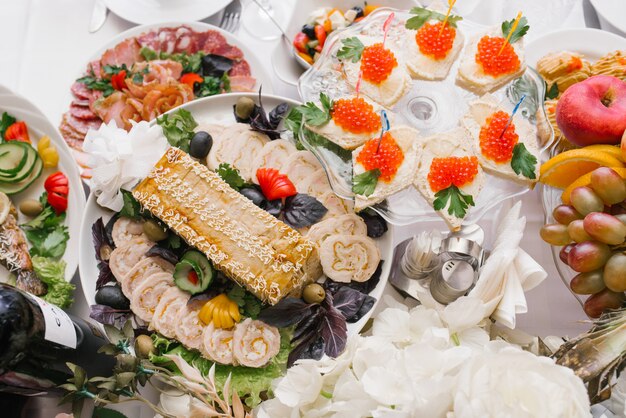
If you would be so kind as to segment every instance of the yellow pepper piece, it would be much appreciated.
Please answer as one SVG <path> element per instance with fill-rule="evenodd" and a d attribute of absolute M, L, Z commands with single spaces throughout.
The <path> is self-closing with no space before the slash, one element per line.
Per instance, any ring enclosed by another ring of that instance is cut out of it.
<path fill-rule="evenodd" d="M 43 166 L 47 168 L 57 167 L 59 160 L 59 156 L 57 151 L 55 147 L 51 143 L 49 136 L 43 136 L 39 141 L 37 145 L 37 149 L 40 156 L 43 162 Z"/>
<path fill-rule="evenodd" d="M 229 313 L 232 318 L 235 322 L 240 322 L 241 318 L 238 305 L 235 303 L 233 303 L 229 305 Z"/>
<path fill-rule="evenodd" d="M 220 294 L 205 303 L 198 313 L 198 317 L 203 324 L 207 325 L 212 322 L 216 328 L 230 329 L 241 320 L 241 316 L 239 312 L 239 308 L 236 302 L 232 300 L 225 294 Z"/>
<path fill-rule="evenodd" d="M 50 139 L 49 137 L 44 135 L 39 141 L 37 145 L 37 150 L 40 152 L 44 149 L 48 148 L 50 145 Z"/>

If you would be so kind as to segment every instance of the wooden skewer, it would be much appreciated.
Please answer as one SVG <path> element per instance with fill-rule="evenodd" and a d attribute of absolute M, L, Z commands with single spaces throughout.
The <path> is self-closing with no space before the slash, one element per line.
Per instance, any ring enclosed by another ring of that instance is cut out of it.
<path fill-rule="evenodd" d="M 497 55 L 500 55 L 505 47 L 508 42 L 509 44 L 509 41 L 512 35 L 516 29 L 522 17 L 522 11 L 518 12 L 517 16 L 510 29 L 506 39 L 499 51 Z"/>
<path fill-rule="evenodd" d="M 449 7 L 446 15 L 442 25 L 439 33 L 438 36 L 439 37 L 443 31 L 446 25 L 450 15 L 452 8 L 456 2 L 456 0 L 448 0 L 448 3 Z"/>
<path fill-rule="evenodd" d="M 395 14 L 396 13 L 392 12 L 385 21 L 383 25 L 383 30 L 384 34 L 383 41 L 383 47 L 384 47 L 389 29 L 392 22 L 395 16 Z"/>

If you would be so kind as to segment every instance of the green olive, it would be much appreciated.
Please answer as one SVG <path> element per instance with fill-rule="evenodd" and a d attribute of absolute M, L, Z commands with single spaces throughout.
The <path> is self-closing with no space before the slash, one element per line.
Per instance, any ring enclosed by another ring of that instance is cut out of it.
<path fill-rule="evenodd" d="M 325 296 L 325 291 L 323 287 L 317 283 L 313 283 L 306 285 L 303 291 L 303 298 L 305 302 L 310 303 L 320 303 L 324 300 Z"/>
<path fill-rule="evenodd" d="M 155 354 L 155 348 L 151 337 L 143 334 L 138 336 L 135 340 L 134 349 L 135 347 L 135 353 L 137 357 L 145 359 L 149 358 L 150 354 Z"/>
<path fill-rule="evenodd" d="M 235 110 L 236 116 L 242 119 L 248 119 L 252 113 L 254 109 L 255 105 L 254 101 L 248 97 L 242 97 L 237 100 L 237 102 L 235 106 Z"/>
<path fill-rule="evenodd" d="M 164 239 L 168 237 L 167 229 L 163 227 L 153 220 L 149 219 L 143 223 L 143 230 L 147 237 L 151 240 L 156 242 Z"/>
<path fill-rule="evenodd" d="M 43 208 L 42 204 L 37 200 L 31 199 L 27 199 L 22 202 L 19 206 L 20 211 L 25 215 L 30 217 L 34 217 L 38 215 L 42 212 Z"/>

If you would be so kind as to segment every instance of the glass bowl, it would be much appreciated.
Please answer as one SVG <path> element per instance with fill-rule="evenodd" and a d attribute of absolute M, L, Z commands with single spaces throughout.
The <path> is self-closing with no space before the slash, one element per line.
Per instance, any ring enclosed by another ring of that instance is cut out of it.
<path fill-rule="evenodd" d="M 412 80 L 410 90 L 390 109 L 395 115 L 394 125 L 406 124 L 415 128 L 423 135 L 427 136 L 448 131 L 458 126 L 461 118 L 467 111 L 471 102 L 480 97 L 475 94 L 456 85 L 456 77 L 463 50 L 445 79 L 438 81 Z M 395 51 L 402 51 L 398 46 L 402 36 L 405 21 L 413 15 L 405 11 L 386 8 L 379 8 L 359 23 L 345 29 L 333 32 L 326 41 L 320 59 L 299 78 L 298 89 L 303 102 L 317 102 L 322 91 L 332 99 L 354 93 L 353 88 L 344 80 L 340 62 L 335 56 L 342 45 L 340 40 L 350 36 L 381 34 L 383 23 L 392 12 L 396 16 L 389 29 L 387 41 Z M 316 155 L 325 169 L 334 192 L 343 199 L 353 199 L 351 151 L 345 150 L 325 139 L 310 132 L 303 126 L 300 136 L 301 143 Z M 546 117 L 543 102 L 545 91 L 545 83 L 533 69 L 528 68 L 524 75 L 492 93 L 509 113 L 522 96 L 527 95 L 517 113 L 536 127 L 538 118 Z M 404 225 L 417 222 L 441 221 L 440 217 L 414 187 L 409 187 L 371 207 L 393 225 Z M 464 221 L 464 225 L 474 224 L 494 207 L 508 199 L 521 196 L 530 190 L 527 184 L 486 173 L 486 179 L 483 189 L 475 200 L 475 206 L 471 208 Z M 488 27 L 466 20 L 458 22 L 458 29 L 465 34 L 465 47 L 474 34 L 484 31 Z M 543 141 L 537 136 L 540 152 L 540 164 L 550 156 L 548 151 L 554 140 L 552 131 Z"/>

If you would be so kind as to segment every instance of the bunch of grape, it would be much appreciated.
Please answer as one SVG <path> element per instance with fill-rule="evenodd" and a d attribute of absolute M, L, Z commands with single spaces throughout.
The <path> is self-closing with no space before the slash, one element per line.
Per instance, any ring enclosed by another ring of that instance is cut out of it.
<path fill-rule="evenodd" d="M 584 310 L 589 317 L 598 318 L 605 309 L 616 309 L 624 305 L 626 298 L 626 242 L 626 183 L 615 171 L 607 167 L 600 167 L 592 172 L 590 185 L 575 188 L 571 193 L 570 200 L 571 205 L 560 205 L 554 209 L 553 216 L 557 223 L 544 225 L 541 229 L 540 234 L 543 240 L 554 246 L 563 246 L 560 252 L 560 259 L 578 274 L 571 280 L 570 287 L 574 293 L 582 295 L 592 295 L 584 302 Z"/>

